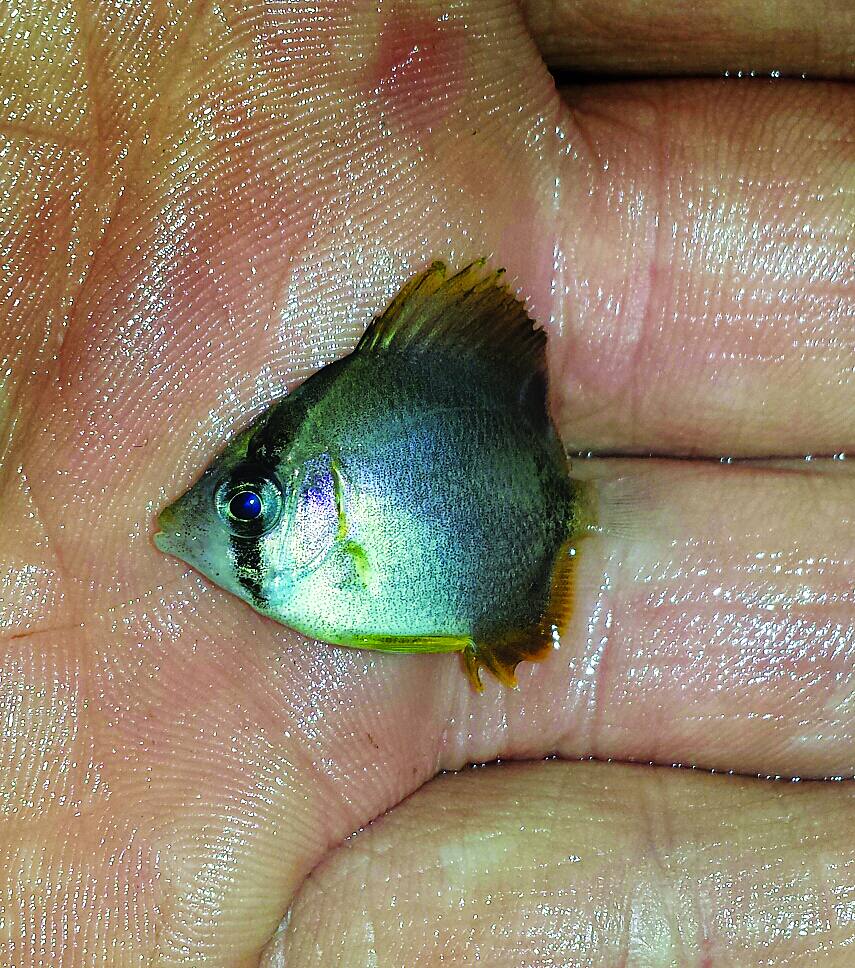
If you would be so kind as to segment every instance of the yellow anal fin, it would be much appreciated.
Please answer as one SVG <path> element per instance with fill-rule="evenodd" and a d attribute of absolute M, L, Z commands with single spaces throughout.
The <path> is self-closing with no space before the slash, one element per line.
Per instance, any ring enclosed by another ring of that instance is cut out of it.
<path fill-rule="evenodd" d="M 341 644 L 352 647 L 395 653 L 442 653 L 461 652 L 475 645 L 471 638 L 463 636 L 404 636 L 382 635 L 354 635 L 342 640 Z"/>
<path fill-rule="evenodd" d="M 466 672 L 475 690 L 482 693 L 484 686 L 479 672 L 482 667 L 492 673 L 499 682 L 510 688 L 517 688 L 515 668 L 522 661 L 540 662 L 556 648 L 556 632 L 559 636 L 566 628 L 572 615 L 577 554 L 574 542 L 569 539 L 561 548 L 555 562 L 547 607 L 538 625 L 527 629 L 512 630 L 489 642 L 474 642 L 464 651 L 463 661 Z"/>
<path fill-rule="evenodd" d="M 464 668 L 472 685 L 478 693 L 483 692 L 484 686 L 479 669 L 486 668 L 501 683 L 510 688 L 516 688 L 518 684 L 515 673 L 516 666 L 523 661 L 537 662 L 542 660 L 555 648 L 551 630 L 547 641 L 540 637 L 536 629 L 530 632 L 513 633 L 499 641 L 490 643 L 474 643 L 466 649 L 463 655 Z"/>

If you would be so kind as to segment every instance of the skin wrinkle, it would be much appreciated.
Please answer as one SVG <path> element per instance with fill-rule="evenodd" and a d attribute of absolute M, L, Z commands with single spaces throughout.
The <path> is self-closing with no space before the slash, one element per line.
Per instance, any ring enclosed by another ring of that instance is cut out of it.
<path fill-rule="evenodd" d="M 213 17 L 185 45 L 186 67 L 176 62 L 168 17 L 184 14 L 175 7 L 112 22 L 99 46 L 112 56 L 102 69 L 102 137 L 148 115 L 147 92 L 170 86 L 147 152 L 105 162 L 105 171 L 152 180 L 144 198 L 131 192 L 116 208 L 105 243 L 95 246 L 102 259 L 89 275 L 63 366 L 75 395 L 51 400 L 50 380 L 34 388 L 43 409 L 16 440 L 63 556 L 64 609 L 94 609 L 100 616 L 77 636 L 50 636 L 56 649 L 84 660 L 79 717 L 102 778 L 85 782 L 113 792 L 103 814 L 124 824 L 106 848 L 91 812 L 83 812 L 76 852 L 60 850 L 45 830 L 63 830 L 66 806 L 52 799 L 39 826 L 20 826 L 21 840 L 40 840 L 69 885 L 85 884 L 80 864 L 100 874 L 134 842 L 151 851 L 161 875 L 137 910 L 154 900 L 149 927 L 135 940 L 109 933 L 134 906 L 135 883 L 118 899 L 110 877 L 96 882 L 110 916 L 87 918 L 103 962 L 249 966 L 302 878 L 351 830 L 394 804 L 443 765 L 496 754 L 538 756 L 561 736 L 566 755 L 584 754 L 586 717 L 563 691 L 579 685 L 568 669 L 574 643 L 528 674 L 519 694 L 492 693 L 476 706 L 448 657 L 387 661 L 325 648 L 256 620 L 182 569 L 168 569 L 149 546 L 153 508 L 270 396 L 270 387 L 245 374 L 290 368 L 289 350 L 319 361 L 348 347 L 373 310 L 430 248 L 461 255 L 477 237 L 503 259 L 525 292 L 537 278 L 538 318 L 549 318 L 549 272 L 542 271 L 542 254 L 563 231 L 530 202 L 544 184 L 554 183 L 547 122 L 531 116 L 557 103 L 527 48 L 496 51 L 498 31 L 476 31 L 480 8 L 464 8 L 476 57 L 468 65 L 472 88 L 424 153 L 408 156 L 417 145 L 392 136 L 371 140 L 374 104 L 360 106 L 361 126 L 349 127 L 348 79 L 327 64 L 339 8 L 288 4 L 289 26 L 276 56 L 303 113 L 260 108 L 260 86 L 230 72 L 264 25 L 251 18 L 242 36 L 206 47 L 206 28 L 219 38 L 225 31 Z M 842 717 L 807 751 L 789 753 L 767 739 L 793 729 L 784 674 L 767 682 L 769 701 L 780 707 L 776 734 L 760 732 L 738 704 L 698 711 L 706 735 L 689 751 L 729 769 L 807 763 L 839 770 L 852 762 Z M 698 650 L 706 607 L 701 585 L 685 577 L 700 557 L 656 558 L 665 595 L 679 579 L 683 613 L 669 625 L 663 646 Z M 649 748 L 668 756 L 679 720 L 653 689 L 635 697 L 615 696 L 608 719 L 617 756 L 646 728 L 631 717 L 652 707 L 661 717 Z M 200 229 L 185 236 L 199 271 L 160 258 L 183 231 L 176 215 L 189 196 L 161 189 L 187 176 L 211 194 L 194 210 Z M 825 634 L 819 601 L 815 621 L 789 640 L 801 657 L 829 676 L 843 666 L 847 644 L 810 640 Z M 259 291 L 259 308 L 243 333 L 229 330 L 251 310 L 240 280 L 219 268 L 266 244 L 264 258 L 244 264 L 246 291 Z M 712 675 L 696 684 L 739 699 L 739 668 L 711 663 Z M 269 192 L 274 180 L 257 177 L 281 161 L 306 190 L 306 199 Z M 198 90 L 215 118 L 188 141 L 182 109 Z M 133 313 L 152 321 L 145 295 L 155 281 L 166 326 L 156 335 L 121 318 Z M 282 253 L 294 258 L 286 309 L 264 330 L 279 290 Z M 721 112 L 748 130 L 770 100 L 759 97 L 742 118 L 725 97 Z M 153 213 L 159 242 L 135 260 L 126 257 L 148 232 L 138 221 Z M 470 120 L 488 113 L 488 144 L 466 150 Z M 714 490 L 699 492 L 704 514 L 740 511 Z M 136 79 L 117 122 L 108 113 L 120 78 Z M 567 168 L 562 203 L 569 214 L 579 207 L 577 173 Z M 51 950 L 33 964 L 92 964 L 69 946 L 60 956 Z M 33 904 L 46 932 L 72 930 L 72 923 Z M 322 140 L 347 142 L 346 164 L 332 148 L 328 159 L 309 149 Z M 636 676 L 661 658 L 667 687 L 667 647 L 636 659 Z M 135 52 L 158 46 L 170 53 L 157 72 Z M 457 177 L 464 169 L 479 192 L 470 212 Z M 583 342 L 585 330 L 570 301 L 568 329 Z M 817 585 L 843 576 L 839 547 L 835 572 L 815 573 Z M 529 896 L 511 881 L 495 898 L 517 899 Z M 389 850 L 393 866 L 407 859 L 406 839 Z M 204 84 L 180 86 L 178 75 L 194 79 L 206 56 Z M 805 194 L 805 218 L 827 230 Z M 737 597 L 747 572 L 740 565 L 731 579 Z M 803 690 L 822 681 L 796 669 Z M 694 88 L 699 105 L 714 101 L 709 90 Z M 102 615 L 108 602 L 138 603 Z M 615 646 L 636 628 L 628 616 Z M 756 496 L 781 491 L 758 480 Z M 743 627 L 740 647 L 751 645 L 751 630 Z M 300 40 L 310 20 L 316 41 Z M 62 252 L 47 264 L 64 272 Z M 255 351 L 246 335 L 264 332 Z M 767 737 L 753 748 L 741 735 Z M 382 908 L 370 919 L 379 936 Z M 92 204 L 99 218 L 111 199 Z M 316 770 L 331 782 L 317 790 Z M 89 6 L 96 23 L 106 7 Z M 808 426 L 818 412 L 806 401 Z M 686 130 L 675 113 L 675 137 Z"/>
<path fill-rule="evenodd" d="M 663 883 L 674 880 L 671 858 L 676 842 L 670 816 L 669 795 L 662 781 L 661 774 L 656 773 L 649 796 L 644 798 L 640 809 L 647 847 L 645 852 L 649 857 L 652 865 Z M 661 891 L 662 906 L 674 930 L 676 937 L 679 959 L 679 963 L 684 964 L 689 960 L 682 942 L 680 927 L 682 921 L 674 908 L 671 892 L 666 889 Z"/>
<path fill-rule="evenodd" d="M 745 429 L 744 431 L 740 431 L 739 426 L 730 422 L 733 427 L 733 432 L 730 434 L 735 440 L 725 445 L 719 453 L 726 453 L 731 454 L 739 452 L 738 446 L 739 448 L 737 433 L 756 433 L 757 425 L 756 421 L 751 421 L 750 425 L 743 416 L 741 424 Z M 676 109 L 672 111 L 672 124 L 676 124 L 676 119 L 680 117 L 680 110 L 684 111 L 683 120 L 678 131 L 684 131 L 683 137 L 685 138 L 688 132 L 694 131 L 694 128 L 690 125 L 687 130 L 685 123 L 686 118 L 691 117 L 685 114 L 686 100 L 685 96 L 681 96 L 674 101 L 674 107 Z M 703 216 L 703 221 L 698 221 L 697 218 L 701 218 L 702 212 L 695 220 L 694 224 L 702 230 L 708 231 L 711 226 L 717 225 L 717 222 L 711 222 L 709 216 Z M 844 345 L 837 344 L 840 345 L 840 349 L 835 351 L 833 358 L 839 358 L 845 367 L 846 351 L 845 343 Z M 768 409 L 770 414 L 770 419 L 777 420 L 776 414 L 777 406 L 773 407 L 772 404 L 772 400 L 769 400 L 769 405 Z M 691 397 L 687 398 L 691 406 L 694 407 L 698 405 L 694 402 L 697 398 L 697 389 Z M 751 364 L 753 367 L 752 357 L 756 357 L 756 351 L 755 349 L 751 355 L 745 355 L 746 362 Z M 678 409 L 682 402 L 679 395 L 674 397 L 673 406 Z M 776 322 L 775 325 L 781 329 L 781 337 L 785 337 L 786 331 L 780 322 Z M 824 452 L 828 452 L 831 448 L 817 447 L 815 441 L 813 448 L 815 450 L 821 450 Z M 573 410 L 573 415 L 578 419 L 580 415 L 578 405 L 576 405 Z M 768 336 L 774 340 L 775 331 L 766 327 Z M 727 225 L 726 219 L 727 217 L 727 212 L 723 212 L 723 218 L 719 220 L 723 225 Z M 661 340 L 658 345 L 661 352 L 662 347 L 670 352 L 667 341 L 663 347 Z M 840 404 L 838 403 L 835 408 L 830 411 L 832 418 L 837 411 L 838 413 Z M 585 414 L 581 414 L 586 425 L 592 424 L 592 420 L 586 419 L 587 415 Z M 662 364 L 666 368 L 666 372 L 671 372 L 671 368 L 667 361 Z M 780 242 L 776 242 L 772 251 L 776 251 L 780 248 L 781 244 Z M 648 405 L 648 409 L 645 415 L 648 421 L 652 415 Z M 780 371 L 778 379 L 783 382 L 785 374 Z M 835 444 L 830 446 L 834 446 L 843 440 L 838 435 L 835 441 Z M 694 299 L 697 300 L 697 294 L 690 291 L 689 295 Z M 672 189 L 672 194 L 678 190 L 679 186 L 674 186 Z M 689 139 L 689 143 L 691 146 L 694 135 L 690 135 Z M 791 328 L 795 325 L 791 322 L 787 322 L 787 326 Z M 715 372 L 711 370 L 709 379 L 711 380 Z M 763 321 L 762 317 L 754 324 L 757 325 Z M 772 116 L 781 116 L 781 110 Z M 638 99 L 634 98 L 629 102 L 630 105 Z M 687 186 L 687 190 L 692 191 L 692 185 Z M 613 448 L 611 452 L 619 451 L 619 448 Z M 718 364 L 717 369 L 720 370 L 723 364 Z M 678 210 L 675 214 L 682 215 L 682 212 Z M 702 381 L 706 382 L 707 378 L 705 374 Z M 827 181 L 827 173 L 822 177 Z M 703 317 L 698 321 L 703 325 Z M 718 342 L 722 342 L 722 337 L 718 337 Z M 677 201 L 671 204 L 675 204 L 680 200 L 675 196 L 676 200 Z M 709 195 L 709 197 L 714 199 L 716 195 Z M 717 263 L 713 263 L 713 269 L 716 268 Z M 732 321 L 728 323 L 732 328 L 733 324 Z M 640 374 L 637 379 L 644 379 Z M 710 389 L 714 389 L 715 384 L 713 383 Z M 732 445 L 735 443 L 737 444 L 737 449 Z M 580 433 L 577 427 L 575 433 Z M 840 372 L 846 373 L 845 368 Z M 713 123 L 718 123 L 714 118 Z M 694 216 L 690 216 L 690 225 L 691 223 L 691 219 Z M 768 289 L 768 284 L 764 284 L 767 289 Z M 733 406 L 728 401 L 728 406 Z M 722 416 L 723 418 L 727 415 L 723 413 Z M 720 233 L 721 229 L 715 229 Z M 569 397 L 566 403 L 570 403 Z M 777 397 L 774 401 L 777 405 Z M 782 271 L 779 266 L 778 272 Z M 770 374 L 775 371 L 769 370 Z M 759 90 L 755 96 L 759 95 Z M 695 202 L 695 207 L 697 210 L 697 205 Z M 802 251 L 806 251 L 803 246 Z M 685 154 L 685 148 L 682 153 Z M 697 176 L 694 181 L 697 182 Z M 746 375 L 749 373 L 746 369 Z M 609 135 L 607 131 L 605 135 Z M 756 218 L 756 216 L 752 216 L 752 218 Z M 714 238 L 712 242 L 716 242 Z M 782 318 L 786 320 L 786 316 Z M 645 85 L 646 89 L 649 86 Z M 687 163 L 684 160 L 684 165 Z M 676 372 L 679 373 L 679 368 Z M 569 421 L 569 416 L 566 420 Z M 704 184 L 702 180 L 701 185 Z M 648 369 L 648 376 L 649 374 L 649 367 Z M 679 382 L 679 375 L 677 379 Z M 673 454 L 673 447 L 671 451 Z M 774 130 L 778 130 L 776 127 Z M 602 134 L 601 137 L 605 137 Z M 706 224 L 706 230 L 704 227 Z M 814 310 L 816 313 L 818 310 Z M 782 351 L 783 349 L 783 343 L 782 345 Z M 679 442 L 677 446 L 680 446 Z M 718 243 L 720 246 L 721 242 Z M 679 137 L 677 139 L 679 142 Z M 737 237 L 737 242 L 739 241 Z M 648 390 L 650 389 L 648 385 Z"/>
<path fill-rule="evenodd" d="M 504 948 L 502 937 L 487 927 L 511 918 L 522 897 L 541 897 L 547 920 L 539 924 L 533 914 L 524 936 L 544 960 L 525 960 L 538 968 L 556 963 L 590 966 L 626 959 L 628 964 L 661 952 L 674 960 L 644 960 L 643 964 L 753 963 L 752 952 L 765 952 L 770 964 L 799 964 L 812 952 L 825 950 L 833 957 L 822 964 L 844 965 L 853 923 L 851 916 L 835 928 L 816 903 L 817 894 L 804 874 L 802 852 L 846 837 L 839 827 L 851 795 L 827 815 L 815 815 L 822 799 L 814 783 L 802 787 L 690 775 L 683 771 L 556 763 L 496 767 L 476 775 L 484 799 L 473 793 L 474 771 L 435 781 L 324 863 L 297 898 L 287 926 L 262 964 L 270 968 L 275 953 L 290 965 L 325 963 L 336 950 L 343 968 L 362 964 L 358 933 L 353 930 L 364 910 L 374 911 L 374 943 L 384 965 L 414 964 L 420 955 L 421 929 L 402 934 L 399 927 L 417 912 L 419 924 L 436 926 L 437 940 L 470 939 L 448 953 L 454 964 L 466 965 L 484 960 L 499 967 L 521 964 L 518 947 Z M 334 890 L 346 896 L 359 883 L 370 897 L 335 924 L 324 924 L 323 913 Z M 679 903 L 666 920 L 638 917 L 655 899 L 646 873 L 659 870 L 664 894 Z M 370 877 L 372 855 L 395 858 L 395 887 L 390 889 L 382 876 Z M 453 869 L 466 904 L 458 909 L 452 893 L 436 888 Z M 733 875 L 717 876 L 721 855 L 741 858 Z M 781 920 L 777 908 L 790 897 L 795 902 L 796 922 Z M 473 832 L 490 828 L 492 848 L 485 853 Z M 439 797 L 451 783 L 456 794 L 444 796 L 448 807 L 437 812 Z M 667 797 L 666 819 L 660 824 L 655 803 Z M 460 846 L 455 862 L 443 851 L 450 841 Z M 538 844 L 539 833 L 549 831 L 549 852 Z M 573 933 L 580 923 L 595 926 L 580 937 Z M 516 890 L 502 889 L 511 871 Z M 346 937 L 355 943 L 349 949 L 338 946 Z M 533 858 L 529 865 L 516 862 L 519 855 Z M 394 847 L 407 841 L 406 856 Z M 748 826 L 741 834 L 737 816 Z"/>
<path fill-rule="evenodd" d="M 87 286 L 103 267 L 103 254 L 118 226 L 123 225 L 119 213 L 127 203 L 126 189 L 128 185 L 127 179 L 120 180 L 122 172 L 132 171 L 141 166 L 141 158 L 145 155 L 148 136 L 142 137 L 142 131 L 158 130 L 158 118 L 166 115 L 170 107 L 168 95 L 158 98 L 152 98 L 145 116 L 140 119 L 135 137 L 128 129 L 121 132 L 127 140 L 127 149 L 122 167 L 110 186 L 114 195 L 109 211 L 101 218 L 99 235 L 93 242 L 88 267 L 74 294 L 69 297 L 69 311 L 55 362 L 56 375 L 59 380 L 66 380 L 70 370 L 64 365 L 64 346 L 73 344 L 66 338 L 77 317 L 77 308 L 87 290 Z M 100 167 L 102 156 L 101 146 L 108 142 L 106 131 L 111 127 L 105 119 L 106 109 L 98 98 L 103 88 L 102 79 L 92 65 L 96 60 L 101 71 L 106 75 L 106 60 L 101 58 L 103 42 L 97 38 L 93 11 L 85 2 L 78 7 L 86 38 L 85 47 L 87 55 L 83 60 L 90 113 L 94 120 L 92 139 L 89 143 L 89 164 L 98 166 L 89 179 L 97 184 L 107 175 Z M 175 45 L 174 64 L 183 63 L 193 35 L 202 21 L 202 16 L 207 6 L 206 0 L 199 0 L 192 8 L 192 17 L 184 33 L 184 42 Z M 169 70 L 165 65 L 161 76 L 175 78 L 176 85 L 182 81 L 182 71 Z M 88 318 L 79 325 L 89 323 Z"/>
<path fill-rule="evenodd" d="M 0 134 L 11 139 L 26 140 L 59 148 L 83 150 L 87 150 L 90 146 L 90 142 L 85 138 L 66 134 L 50 129 L 44 129 L 26 122 L 15 122 L 4 120 L 0 122 Z"/>
<path fill-rule="evenodd" d="M 599 647 L 596 652 L 596 671 L 592 681 L 590 695 L 587 703 L 591 720 L 589 739 L 591 754 L 598 759 L 603 758 L 601 752 L 603 748 L 601 740 L 608 713 L 608 705 L 605 695 L 608 685 L 611 660 L 616 648 L 611 628 L 612 613 L 607 607 L 605 611 L 608 624 L 601 634 Z M 614 587 L 615 578 L 612 570 L 612 577 L 607 581 L 610 589 Z M 593 615 L 599 614 L 599 609 L 595 609 Z M 616 571 L 620 574 L 619 566 Z"/>
<path fill-rule="evenodd" d="M 648 245 L 650 261 L 647 270 L 649 277 L 646 296 L 639 314 L 640 319 L 637 337 L 631 355 L 636 365 L 630 364 L 629 373 L 639 374 L 642 368 L 637 365 L 642 359 L 649 344 L 648 337 L 654 330 L 665 307 L 658 291 L 661 287 L 664 291 L 663 275 L 668 275 L 662 264 L 666 190 L 669 173 L 669 156 L 666 137 L 668 112 L 666 103 L 658 110 L 654 110 L 654 121 L 646 130 L 655 129 L 655 176 L 651 179 L 653 202 L 653 239 Z M 644 390 L 638 377 L 630 385 L 627 420 L 630 428 L 631 440 L 630 449 L 635 449 L 640 444 L 635 437 L 640 405 L 640 397 Z"/>
<path fill-rule="evenodd" d="M 31 558 L 36 559 L 25 563 L 24 567 L 31 566 L 41 569 L 48 579 L 44 593 L 44 598 L 49 600 L 54 606 L 65 605 L 67 584 L 63 579 L 64 563 L 57 547 L 57 543 L 52 539 L 45 525 L 41 506 L 37 501 L 32 489 L 31 482 L 22 464 L 17 467 L 15 478 L 19 486 L 18 496 L 23 499 L 27 508 L 26 518 L 36 530 L 32 540 L 36 554 L 31 554 Z M 0 466 L 0 476 L 7 491 L 11 484 L 13 463 L 11 459 L 4 465 Z M 4 632 L 8 633 L 12 629 L 20 627 L 15 621 L 14 604 L 9 610 L 9 614 L 4 616 Z M 41 632 L 38 623 L 46 619 L 43 610 L 36 619 L 37 627 L 25 629 L 26 632 Z M 25 611 L 21 617 L 28 625 L 33 622 L 33 617 Z M 0 611 L 5 612 L 7 603 L 0 601 Z M 15 554 L 15 560 L 20 560 L 19 554 Z M 8 475 L 3 472 L 9 469 Z M 72 623 L 71 628 L 77 627 Z"/>
<path fill-rule="evenodd" d="M 84 51 L 83 63 L 84 87 L 88 95 L 87 115 L 92 118 L 92 135 L 87 145 L 91 160 L 96 163 L 100 160 L 99 146 L 104 144 L 106 127 L 103 118 L 102 103 L 99 99 L 101 92 L 101 87 L 94 66 L 97 59 L 103 68 L 103 61 L 100 57 L 100 46 L 94 38 L 93 18 L 89 10 L 89 6 L 84 0 L 76 5 L 82 32 L 85 38 L 83 45 Z"/>
<path fill-rule="evenodd" d="M 84 85 L 88 95 L 88 115 L 94 119 L 91 138 L 86 142 L 87 166 L 90 172 L 90 186 L 93 182 L 99 189 L 109 176 L 103 165 L 103 154 L 100 149 L 107 141 L 105 134 L 107 129 L 100 100 L 101 82 L 93 68 L 94 59 L 99 58 L 101 45 L 94 39 L 93 17 L 85 0 L 77 5 L 78 13 L 86 39 L 84 46 L 86 55 L 83 59 Z M 112 184 L 113 196 L 109 209 L 100 220 L 97 237 L 92 244 L 91 254 L 75 293 L 69 293 L 68 311 L 64 325 L 57 335 L 58 342 L 55 368 L 57 379 L 62 380 L 64 376 L 62 350 L 68 330 L 75 324 L 77 306 L 100 262 L 99 254 L 106 241 L 123 198 L 125 183 L 117 176 Z"/>
<path fill-rule="evenodd" d="M 702 5 L 693 4 L 689 11 L 660 0 L 641 6 L 628 0 L 614 4 L 606 10 L 594 0 L 523 0 L 520 10 L 551 67 L 597 78 L 603 75 L 719 75 L 725 72 L 739 76 L 852 77 L 855 48 L 851 39 L 853 22 L 851 7 L 845 0 L 829 0 L 807 6 L 800 0 L 775 0 L 753 4 L 750 8 L 741 3 L 722 0 Z"/>
<path fill-rule="evenodd" d="M 588 407 L 581 407 L 577 400 L 573 405 L 573 418 L 577 421 L 596 417 L 611 407 L 620 408 L 627 426 L 631 428 L 636 424 L 642 386 L 632 381 L 632 364 L 644 357 L 644 349 L 652 332 L 653 308 L 656 297 L 657 257 L 661 241 L 662 193 L 651 190 L 650 197 L 659 196 L 652 208 L 656 215 L 652 241 L 644 238 L 643 230 L 638 230 L 632 244 L 632 258 L 637 262 L 638 292 L 633 294 L 631 282 L 622 282 L 617 300 L 625 306 L 620 321 L 620 345 L 604 361 L 614 369 L 610 380 L 599 387 L 596 401 L 592 398 Z M 594 105 L 586 102 L 583 108 L 573 103 L 574 92 L 565 89 L 564 111 L 573 122 L 569 144 L 573 145 L 573 159 L 576 164 L 582 163 L 577 145 L 581 142 L 586 163 L 584 171 L 565 172 L 561 185 L 582 179 L 588 184 L 587 195 L 592 198 L 609 196 L 616 176 L 609 174 L 610 162 L 590 122 L 617 124 L 611 111 L 598 111 Z M 553 366 L 561 382 L 552 384 L 551 395 L 556 401 L 559 416 L 574 395 L 575 385 L 566 386 L 568 372 L 578 382 L 575 370 L 576 340 L 584 336 L 584 327 L 579 325 L 581 318 L 592 315 L 581 305 L 562 306 L 558 318 L 569 319 L 563 353 L 560 344 L 555 356 L 560 354 L 561 366 Z M 632 100 L 651 115 L 643 121 L 633 122 L 624 117 L 619 120 L 620 129 L 635 136 L 642 144 L 648 141 L 654 118 L 663 116 L 651 99 L 639 95 Z M 598 292 L 596 309 L 610 311 L 611 297 L 602 305 L 604 293 Z M 628 195 L 640 195 L 630 180 L 626 190 Z M 627 307 L 641 301 L 641 305 L 632 315 Z M 639 199 L 630 197 L 626 207 L 634 207 Z M 568 197 L 567 208 L 574 209 L 572 197 Z M 570 303 L 568 292 L 564 290 L 565 298 L 560 302 Z M 646 172 L 657 167 L 640 164 Z M 640 206 L 647 208 L 646 195 Z M 592 453 L 587 445 L 582 453 Z M 664 181 L 665 171 L 660 167 L 660 173 Z M 564 326 L 558 332 L 564 337 Z M 617 358 L 623 361 L 618 369 Z"/>

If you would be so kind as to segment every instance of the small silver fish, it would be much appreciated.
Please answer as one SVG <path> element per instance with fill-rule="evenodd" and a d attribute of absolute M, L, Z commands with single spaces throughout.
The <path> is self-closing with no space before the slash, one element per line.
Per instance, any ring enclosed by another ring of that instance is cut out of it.
<path fill-rule="evenodd" d="M 569 478 L 568 463 L 547 410 L 546 337 L 502 280 L 503 270 L 490 271 L 481 259 L 451 277 L 439 261 L 408 281 L 384 312 L 371 323 L 351 355 L 324 367 L 262 414 L 217 457 L 194 486 L 158 516 L 157 548 L 180 558 L 260 612 L 311 637 L 339 645 L 393 652 L 461 652 L 472 684 L 481 691 L 481 666 L 512 687 L 518 662 L 543 658 L 554 646 L 570 615 L 577 540 L 588 528 L 584 485 Z"/>

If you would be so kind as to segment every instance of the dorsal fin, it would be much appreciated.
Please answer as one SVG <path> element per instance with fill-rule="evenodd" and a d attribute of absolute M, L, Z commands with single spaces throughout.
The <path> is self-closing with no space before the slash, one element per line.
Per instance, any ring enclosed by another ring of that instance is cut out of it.
<path fill-rule="evenodd" d="M 522 405 L 545 411 L 546 364 L 545 355 L 546 336 L 527 313 L 523 304 L 503 281 L 504 269 L 487 269 L 485 259 L 479 259 L 449 277 L 445 264 L 438 261 L 406 283 L 384 311 L 371 322 L 355 349 L 358 354 L 385 352 L 414 356 L 437 354 L 454 359 L 466 358 L 491 363 L 512 391 L 518 388 Z"/>

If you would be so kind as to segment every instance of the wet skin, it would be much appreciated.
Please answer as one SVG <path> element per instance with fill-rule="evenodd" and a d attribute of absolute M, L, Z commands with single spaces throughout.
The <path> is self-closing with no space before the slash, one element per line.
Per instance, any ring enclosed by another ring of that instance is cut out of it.
<path fill-rule="evenodd" d="M 54 9 L 3 20 L 4 272 L 3 508 L 2 784 L 0 960 L 21 965 L 287 965 L 536 964 L 847 964 L 855 931 L 855 809 L 850 785 L 704 776 L 702 770 L 812 778 L 855 774 L 855 551 L 851 462 L 830 459 L 854 448 L 852 91 L 835 82 L 676 80 L 572 86 L 558 95 L 512 3 L 439 5 L 353 3 Z M 196 479 L 215 451 L 275 396 L 355 345 L 361 325 L 431 256 L 459 264 L 489 250 L 529 294 L 533 315 L 548 327 L 553 415 L 568 448 L 623 456 L 576 462 L 619 505 L 626 488 L 644 497 L 635 533 L 591 539 L 581 564 L 574 626 L 562 651 L 520 673 L 520 690 L 472 693 L 453 656 L 371 656 L 309 642 L 262 617 L 151 546 L 155 513 Z M 796 71 L 837 76 L 848 36 L 832 4 L 816 13 L 812 42 L 782 49 L 774 10 L 756 6 L 749 47 L 717 54 L 715 23 L 694 22 L 691 46 L 728 68 L 763 51 Z M 564 24 L 558 3 L 549 48 L 572 36 L 574 64 L 609 41 L 592 21 Z M 671 69 L 694 70 L 653 19 L 647 51 L 664 50 Z M 536 761 L 434 780 L 437 771 L 498 758 Z M 646 766 L 539 761 L 546 755 L 641 761 Z M 392 814 L 342 848 L 343 838 L 389 809 Z M 24 31 L 39 35 L 44 58 L 28 55 Z M 721 465 L 721 455 L 763 462 Z"/>

